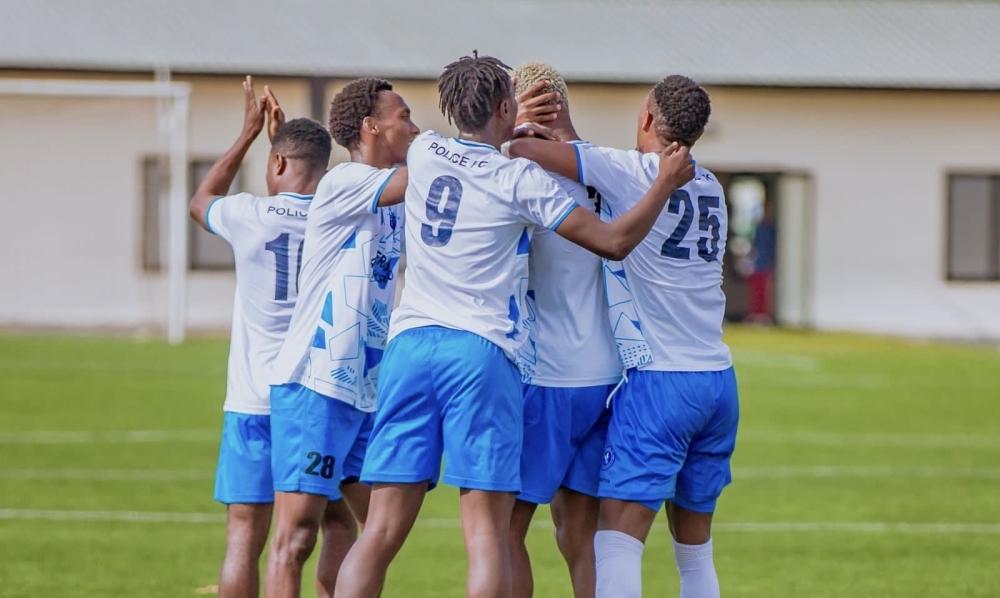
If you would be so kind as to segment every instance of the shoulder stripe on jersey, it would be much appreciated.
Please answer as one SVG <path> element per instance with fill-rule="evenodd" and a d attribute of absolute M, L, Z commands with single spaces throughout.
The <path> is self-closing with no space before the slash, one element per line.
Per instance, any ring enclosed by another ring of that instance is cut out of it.
<path fill-rule="evenodd" d="M 216 198 L 211 202 L 206 210 L 205 215 L 205 224 L 208 231 L 212 234 L 217 234 L 212 228 L 210 222 L 209 216 L 212 208 L 216 202 L 224 198 L 221 196 Z"/>
<path fill-rule="evenodd" d="M 550 228 L 551 230 L 555 231 L 562 223 L 568 216 L 573 210 L 581 206 L 574 202 L 573 205 L 569 206 L 565 211 Z"/>
<path fill-rule="evenodd" d="M 378 189 L 375 195 L 371 208 L 372 214 L 377 213 L 378 203 L 383 192 L 389 181 L 398 169 L 399 168 L 393 168 L 388 175 L 384 180 L 381 185 Z"/>
<path fill-rule="evenodd" d="M 304 195 L 288 192 L 282 192 L 277 195 L 290 197 L 294 199 L 303 200 L 308 201 L 313 199 L 315 195 Z"/>
<path fill-rule="evenodd" d="M 578 182 L 582 185 L 586 186 L 586 183 L 584 181 L 584 170 L 582 164 L 582 158 L 579 144 L 574 143 L 570 145 L 572 145 L 574 149 L 576 157 L 576 161 L 578 170 Z"/>

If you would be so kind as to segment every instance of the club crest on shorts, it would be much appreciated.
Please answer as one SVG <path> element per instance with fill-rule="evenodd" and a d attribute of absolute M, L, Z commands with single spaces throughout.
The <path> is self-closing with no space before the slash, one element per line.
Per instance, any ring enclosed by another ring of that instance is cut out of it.
<path fill-rule="evenodd" d="M 603 455 L 601 470 L 606 470 L 610 468 L 614 463 L 616 459 L 616 455 L 612 448 L 608 447 L 605 451 Z"/>

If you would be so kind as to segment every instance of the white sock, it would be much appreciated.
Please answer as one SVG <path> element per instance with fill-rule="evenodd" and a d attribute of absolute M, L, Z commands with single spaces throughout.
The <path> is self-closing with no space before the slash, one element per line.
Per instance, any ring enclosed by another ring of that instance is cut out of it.
<path fill-rule="evenodd" d="M 706 544 L 696 546 L 680 544 L 675 541 L 673 542 L 675 558 L 680 576 L 680 598 L 720 598 L 719 584 L 713 561 L 712 539 L 709 540 Z"/>
<path fill-rule="evenodd" d="M 644 545 L 639 540 L 621 532 L 604 530 L 596 531 L 594 542 L 596 562 L 596 598 L 641 598 L 641 564 Z"/>

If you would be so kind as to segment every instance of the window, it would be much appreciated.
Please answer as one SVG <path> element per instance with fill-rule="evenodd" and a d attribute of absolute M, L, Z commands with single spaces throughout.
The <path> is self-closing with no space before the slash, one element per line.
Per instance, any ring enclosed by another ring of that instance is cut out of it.
<path fill-rule="evenodd" d="M 947 279 L 952 280 L 1000 280 L 1000 176 L 953 175 L 949 179 L 947 259 Z"/>
<path fill-rule="evenodd" d="M 168 241 L 161 233 L 161 223 L 166 223 L 169 191 L 169 160 L 162 155 L 144 158 L 142 166 L 143 186 L 143 267 L 147 270 L 158 271 L 163 263 L 162 257 L 168 253 Z M 231 248 L 226 241 L 204 230 L 195 221 L 188 219 L 189 228 L 188 267 L 193 270 L 232 270 L 235 263 Z M 190 197 L 214 162 L 210 160 L 195 160 L 189 163 L 189 184 L 185 196 Z M 230 195 L 242 188 L 242 171 L 239 171 L 229 191 Z"/>

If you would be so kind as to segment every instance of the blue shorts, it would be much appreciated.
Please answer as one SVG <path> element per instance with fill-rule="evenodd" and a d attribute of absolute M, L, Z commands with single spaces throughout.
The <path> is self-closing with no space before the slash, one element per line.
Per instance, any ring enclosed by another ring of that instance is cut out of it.
<path fill-rule="evenodd" d="M 378 408 L 361 479 L 367 483 L 416 483 L 428 480 L 433 488 L 440 478 L 442 455 L 445 462 L 444 483 L 466 489 L 505 492 L 520 491 L 519 469 L 522 440 L 522 395 L 520 377 L 515 367 L 498 346 L 473 333 L 435 326 L 404 330 L 389 342 L 380 367 Z"/>
<path fill-rule="evenodd" d="M 342 497 L 338 487 L 347 474 L 348 465 L 364 459 L 364 442 L 360 442 L 365 422 L 369 415 L 342 401 L 326 397 L 297 383 L 271 387 L 272 468 L 275 492 L 300 492 L 326 496 L 332 500 L 338 500 Z"/>
<path fill-rule="evenodd" d="M 366 413 L 360 429 L 353 445 L 344 463 L 342 484 L 355 483 L 359 482 L 370 436 L 374 425 L 375 413 Z"/>
<path fill-rule="evenodd" d="M 717 372 L 687 372 L 633 371 L 613 401 L 607 444 L 602 463 L 599 497 L 638 502 L 657 512 L 665 501 L 671 501 L 683 508 L 697 512 L 712 513 L 724 487 L 731 482 L 730 460 L 734 450 L 739 416 L 739 407 L 736 377 L 733 368 Z"/>
<path fill-rule="evenodd" d="M 614 386 L 610 385 L 570 388 L 545 387 L 530 385 L 524 387 L 524 437 L 520 469 L 522 489 L 517 499 L 536 504 L 550 504 L 560 486 L 589 496 L 597 497 L 601 465 L 610 415 L 605 403 Z"/>
<path fill-rule="evenodd" d="M 271 470 L 271 429 L 269 416 L 229 412 L 225 412 L 215 483 L 214 500 L 224 504 L 266 504 L 275 502 Z"/>

